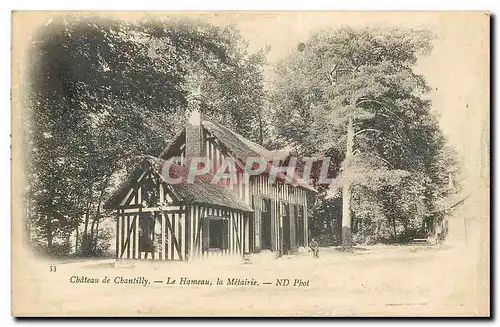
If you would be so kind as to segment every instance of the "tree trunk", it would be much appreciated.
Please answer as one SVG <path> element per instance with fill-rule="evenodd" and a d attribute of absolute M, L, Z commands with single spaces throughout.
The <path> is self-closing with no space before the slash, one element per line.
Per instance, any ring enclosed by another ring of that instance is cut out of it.
<path fill-rule="evenodd" d="M 83 235 L 86 235 L 88 231 L 88 227 L 90 215 L 90 210 L 91 204 L 90 200 L 87 200 L 86 210 L 84 222 L 84 228 Z"/>
<path fill-rule="evenodd" d="M 89 253 L 89 239 L 88 228 L 90 217 L 91 200 L 87 200 L 87 205 L 84 222 L 84 230 L 82 236 L 82 245 L 81 249 L 82 251 L 82 255 L 87 256 Z"/>
<path fill-rule="evenodd" d="M 84 228 L 83 237 L 87 237 L 86 236 L 88 232 L 88 226 L 90 218 L 90 210 L 92 202 L 92 191 L 93 185 L 94 183 L 92 182 L 89 186 L 88 190 L 87 199 L 86 214 L 85 212 Z"/>
<path fill-rule="evenodd" d="M 393 225 L 393 229 L 394 239 L 395 243 L 397 241 L 397 237 L 396 224 L 396 218 L 394 217 L 392 221 Z"/>
<path fill-rule="evenodd" d="M 335 245 L 336 245 L 337 239 L 335 232 L 335 220 L 333 219 L 331 220 L 330 221 L 331 230 L 332 238 L 332 244 Z"/>
<path fill-rule="evenodd" d="M 350 204 L 351 192 L 349 183 L 346 183 L 342 189 L 342 241 L 342 247 L 345 249 L 350 249 L 352 246 L 351 221 L 351 209 Z M 348 120 L 347 131 L 347 139 L 346 154 L 345 158 L 348 164 L 353 154 L 354 134 L 353 125 L 353 121 L 352 117 Z"/>
<path fill-rule="evenodd" d="M 98 238 L 98 231 L 101 211 L 100 211 L 103 198 L 104 198 L 104 194 L 108 184 L 110 176 L 109 175 L 103 185 L 99 195 L 96 212 L 95 216 L 92 222 L 90 233 L 91 233 L 90 238 L 90 250 L 93 255 L 95 255 L 95 251 L 97 247 Z"/>
<path fill-rule="evenodd" d="M 78 254 L 79 235 L 79 226 L 76 227 L 75 248 L 75 254 L 79 255 Z"/>
<path fill-rule="evenodd" d="M 95 239 L 93 251 L 95 255 L 97 251 L 97 248 L 99 240 L 99 227 L 100 219 L 97 220 L 95 235 Z"/>
<path fill-rule="evenodd" d="M 96 221 L 98 221 L 98 216 L 93 219 L 90 230 L 90 234 L 88 238 L 88 240 L 89 254 L 94 255 L 95 255 L 94 250 L 94 243 L 98 240 L 95 240 L 94 236 L 94 232 L 96 224 Z"/>

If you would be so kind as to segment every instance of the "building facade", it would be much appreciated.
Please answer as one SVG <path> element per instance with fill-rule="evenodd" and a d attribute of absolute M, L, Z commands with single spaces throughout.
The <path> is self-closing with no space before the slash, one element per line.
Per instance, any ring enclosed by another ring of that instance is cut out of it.
<path fill-rule="evenodd" d="M 117 210 L 116 239 L 117 259 L 191 260 L 202 257 L 219 256 L 242 256 L 246 253 L 254 253 L 266 250 L 275 252 L 279 255 L 297 253 L 299 247 L 308 247 L 308 198 L 317 192 L 307 184 L 287 183 L 286 178 L 297 180 L 297 175 L 279 173 L 273 178 L 270 173 L 271 164 L 278 161 L 284 164 L 289 158 L 287 151 L 270 151 L 236 133 L 219 123 L 203 119 L 194 111 L 184 127 L 158 157 L 146 156 L 139 162 L 133 172 L 105 204 L 105 208 Z M 190 162 L 195 157 L 209 158 L 210 166 L 207 173 L 196 177 L 193 183 L 188 181 Z M 248 176 L 244 173 L 246 159 L 260 157 L 267 167 L 262 173 Z M 221 179 L 214 183 L 213 178 L 228 159 L 235 164 L 233 178 Z M 173 161 L 168 170 L 169 177 L 174 178 L 179 182 L 171 183 L 165 178 L 164 163 Z"/>

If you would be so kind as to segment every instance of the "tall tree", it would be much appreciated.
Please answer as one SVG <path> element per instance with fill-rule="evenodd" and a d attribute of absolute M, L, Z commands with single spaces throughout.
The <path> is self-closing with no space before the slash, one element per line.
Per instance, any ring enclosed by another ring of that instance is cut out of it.
<path fill-rule="evenodd" d="M 188 101 L 189 81 L 193 68 L 212 78 L 211 82 L 218 87 L 232 83 L 239 88 L 230 94 L 237 105 L 244 104 L 251 109 L 260 101 L 262 56 L 246 54 L 244 42 L 232 27 L 216 27 L 198 21 L 148 18 L 133 24 L 123 21 L 106 20 L 77 15 L 50 21 L 33 39 L 26 97 L 26 158 L 30 196 L 31 220 L 40 240 L 52 254 L 54 239 L 66 239 L 70 233 L 83 223 L 81 252 L 89 256 L 95 247 L 95 237 L 100 221 L 105 213 L 101 211 L 102 202 L 117 182 L 117 178 L 133 161 L 136 156 L 144 154 L 158 154 L 183 122 Z M 218 98 L 228 95 L 221 92 L 213 96 L 213 102 L 222 101 Z M 222 116 L 231 108 L 223 107 L 216 113 Z M 244 82 L 239 80 L 240 75 L 246 77 Z M 256 115 L 254 110 L 249 115 Z"/>
<path fill-rule="evenodd" d="M 286 142 L 290 142 L 303 154 L 339 154 L 342 162 L 338 172 L 338 177 L 328 190 L 329 195 L 342 196 L 342 245 L 347 248 L 351 247 L 351 213 L 355 212 L 356 217 L 387 221 L 391 223 L 394 241 L 397 237 L 397 223 L 407 227 L 409 218 L 413 216 L 421 220 L 433 211 L 440 197 L 435 197 L 435 190 L 441 187 L 439 178 L 433 170 L 445 141 L 431 112 L 431 103 L 424 98 L 429 88 L 423 76 L 417 74 L 414 69 L 418 57 L 431 52 L 432 36 L 427 30 L 360 28 L 345 27 L 340 29 L 319 31 L 299 46 L 297 51 L 277 65 L 273 96 L 275 124 L 278 134 Z"/>

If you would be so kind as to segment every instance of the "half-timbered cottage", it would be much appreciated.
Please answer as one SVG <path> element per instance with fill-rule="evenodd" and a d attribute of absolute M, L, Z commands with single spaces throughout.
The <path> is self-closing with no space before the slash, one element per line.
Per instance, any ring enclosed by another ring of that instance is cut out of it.
<path fill-rule="evenodd" d="M 288 161 L 289 153 L 285 151 L 270 151 L 217 122 L 200 118 L 199 112 L 194 111 L 184 127 L 158 157 L 144 156 L 129 176 L 105 203 L 105 208 L 116 210 L 117 222 L 116 255 L 118 259 L 136 259 L 189 260 L 200 257 L 219 256 L 240 256 L 265 250 L 274 251 L 278 254 L 297 254 L 298 247 L 308 247 L 308 227 L 307 204 L 308 194 L 316 191 L 306 184 L 284 182 L 287 176 L 281 173 L 271 182 L 269 170 L 248 177 L 244 175 L 245 159 L 252 157 L 263 158 L 268 165 L 277 160 L 284 162 Z M 209 158 L 212 166 L 207 174 L 196 176 L 194 183 L 187 180 L 190 159 L 195 157 Z M 235 162 L 235 180 L 223 179 L 214 184 L 213 177 L 227 157 Z M 178 160 L 168 170 L 169 177 L 176 179 L 176 184 L 165 181 L 164 163 L 174 158 Z"/>

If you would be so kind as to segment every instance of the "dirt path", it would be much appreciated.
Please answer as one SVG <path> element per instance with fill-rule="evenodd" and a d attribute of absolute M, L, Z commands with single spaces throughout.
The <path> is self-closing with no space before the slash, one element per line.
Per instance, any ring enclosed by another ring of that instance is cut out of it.
<path fill-rule="evenodd" d="M 84 262 L 59 265 L 57 274 L 29 274 L 22 280 L 26 289 L 25 303 L 33 309 L 33 313 L 86 315 L 90 312 L 99 315 L 244 315 L 331 315 L 335 316 L 360 315 L 476 315 L 485 313 L 484 308 L 478 307 L 477 298 L 482 290 L 475 285 L 474 262 L 459 257 L 457 249 L 447 248 L 402 247 L 377 247 L 353 253 L 344 253 L 322 248 L 320 259 L 314 259 L 308 255 L 295 256 L 245 264 L 239 262 L 157 263 L 150 262 L 113 267 L 113 261 Z M 131 278 L 144 277 L 150 281 L 147 286 L 116 284 L 112 281 L 117 277 Z M 190 280 L 210 280 L 213 285 L 168 285 L 164 282 L 169 278 L 179 281 L 183 277 Z M 110 284 L 92 284 L 70 283 L 71 276 L 87 277 L 101 280 L 106 276 L 110 278 Z M 253 279 L 257 281 L 257 286 L 226 286 L 228 278 Z M 276 279 L 288 279 L 291 286 L 276 286 Z M 308 286 L 293 286 L 296 279 L 301 281 Z M 223 281 L 224 285 L 216 285 L 217 278 Z"/>

